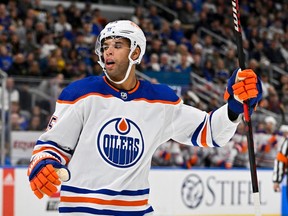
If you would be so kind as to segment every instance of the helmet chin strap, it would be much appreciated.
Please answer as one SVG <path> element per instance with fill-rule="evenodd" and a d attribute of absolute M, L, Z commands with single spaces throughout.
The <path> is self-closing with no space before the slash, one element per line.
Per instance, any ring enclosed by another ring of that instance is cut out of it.
<path fill-rule="evenodd" d="M 128 57 L 129 61 L 129 64 L 124 78 L 120 81 L 116 81 L 111 78 L 106 71 L 106 70 L 103 66 L 103 70 L 106 76 L 109 80 L 110 81 L 116 84 L 121 84 L 125 82 L 128 78 L 130 74 L 131 70 L 133 64 L 136 64 L 137 61 L 133 61 L 130 56 L 131 56 L 132 52 L 131 50 Z"/>
<path fill-rule="evenodd" d="M 116 84 L 121 84 L 125 82 L 129 76 L 130 74 L 133 63 L 133 62 L 130 61 L 129 64 L 128 69 L 127 69 L 125 77 L 120 81 L 115 81 L 110 77 L 106 71 L 106 69 L 104 69 L 104 72 L 107 78 L 112 82 Z"/>

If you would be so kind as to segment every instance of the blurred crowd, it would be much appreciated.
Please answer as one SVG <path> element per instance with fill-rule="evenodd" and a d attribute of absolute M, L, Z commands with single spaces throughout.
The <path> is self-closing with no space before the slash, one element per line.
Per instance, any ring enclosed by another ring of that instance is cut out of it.
<path fill-rule="evenodd" d="M 246 135 L 244 122 L 241 122 L 239 125 L 235 134 L 229 142 L 224 147 L 218 148 L 198 148 L 177 143 L 176 141 L 170 140 L 166 143 L 160 146 L 154 154 L 153 163 L 154 166 L 167 166 L 187 168 L 198 167 L 203 167 L 224 168 L 229 169 L 234 167 L 241 168 L 250 168 L 249 159 L 248 144 Z M 282 125 L 277 128 L 277 122 L 275 118 L 271 116 L 266 116 L 263 121 L 258 124 L 253 136 L 255 148 L 254 147 L 257 167 L 272 169 L 274 166 L 274 162 L 280 147 L 284 141 L 284 140 L 288 138 L 288 125 Z"/>
<path fill-rule="evenodd" d="M 87 76 L 102 74 L 102 70 L 97 62 L 98 58 L 94 52 L 96 37 L 111 18 L 102 15 L 102 11 L 94 6 L 89 1 L 85 1 L 84 8 L 79 8 L 73 1 L 68 7 L 60 3 L 54 7 L 44 6 L 41 0 L 10 0 L 0 4 L 0 68 L 8 74 L 4 95 L 9 103 L 0 105 L 2 110 L 9 111 L 10 130 L 44 130 L 54 108 L 56 99 L 65 84 Z M 119 17 L 119 19 L 130 19 L 139 25 L 143 30 L 147 38 L 147 48 L 146 53 L 141 63 L 137 68 L 140 72 L 151 71 L 161 73 L 176 73 L 195 74 L 205 80 L 207 84 L 200 90 L 209 94 L 213 92 L 223 93 L 225 88 L 227 79 L 238 65 L 234 39 L 231 2 L 223 0 L 164 0 L 159 2 L 168 10 L 155 6 L 146 4 L 135 6 L 134 14 L 128 17 Z M 288 71 L 288 2 L 284 0 L 243 0 L 240 5 L 241 21 L 243 29 L 243 44 L 248 67 L 257 72 L 261 76 L 263 83 L 263 99 L 258 106 L 279 115 L 285 115 L 288 109 L 288 74 L 277 74 L 275 78 L 280 81 L 272 84 L 268 66 L 272 64 L 284 71 Z M 161 166 L 179 166 L 183 167 L 202 166 L 230 167 L 235 166 L 248 167 L 247 145 L 242 123 L 230 144 L 223 148 L 209 150 L 193 148 L 181 145 L 172 141 L 165 143 L 155 154 L 153 164 Z M 281 128 L 273 116 L 269 116 L 270 121 L 264 118 L 257 122 L 255 136 L 258 161 L 266 161 L 266 156 L 279 146 L 285 135 L 285 129 Z M 204 102 L 199 98 L 195 84 L 191 78 L 190 85 L 181 93 L 185 103 L 209 111 L 213 110 L 221 105 L 217 97 L 223 97 L 218 94 L 210 100 Z M 27 83 L 15 84 L 19 77 L 36 78 L 42 82 L 33 87 L 36 98 L 31 97 L 31 87 Z M 273 117 L 276 123 L 269 129 L 268 124 Z M 211 32 L 203 34 L 203 28 Z M 259 166 L 268 167 L 272 165 L 263 165 L 259 162 Z"/>

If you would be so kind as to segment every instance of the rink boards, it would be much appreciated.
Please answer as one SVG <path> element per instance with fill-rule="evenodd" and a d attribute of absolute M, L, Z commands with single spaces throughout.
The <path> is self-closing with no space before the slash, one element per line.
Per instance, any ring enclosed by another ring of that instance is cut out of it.
<path fill-rule="evenodd" d="M 233 216 L 242 216 L 254 215 L 254 210 L 252 189 L 249 170 L 245 170 L 199 169 L 184 170 L 180 169 L 152 169 L 149 177 L 151 189 L 150 202 L 153 206 L 155 211 L 155 216 L 182 216 L 187 215 L 208 216 Z M 40 201 L 34 196 L 29 187 L 29 183 L 26 174 L 26 168 L 21 167 L 11 168 L 0 168 L 0 211 L 2 216 L 21 216 L 25 215 L 34 216 L 56 216 L 59 197 L 59 192 L 50 198 L 45 197 Z M 263 216 L 274 216 L 287 215 L 287 204 L 283 205 L 282 202 L 288 202 L 283 193 L 275 193 L 272 188 L 272 170 L 258 170 L 258 176 L 261 206 L 261 211 Z M 282 213 L 286 210 L 286 214 Z"/>

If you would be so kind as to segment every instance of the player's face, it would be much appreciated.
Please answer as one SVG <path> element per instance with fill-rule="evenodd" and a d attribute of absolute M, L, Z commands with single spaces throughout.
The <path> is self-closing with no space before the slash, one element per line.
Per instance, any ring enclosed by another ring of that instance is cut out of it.
<path fill-rule="evenodd" d="M 107 39 L 103 42 L 102 47 L 103 54 L 106 71 L 110 77 L 114 80 L 118 81 L 123 79 L 126 73 L 128 67 L 129 61 L 128 56 L 130 52 L 129 40 L 122 38 L 110 38 L 112 39 Z"/>

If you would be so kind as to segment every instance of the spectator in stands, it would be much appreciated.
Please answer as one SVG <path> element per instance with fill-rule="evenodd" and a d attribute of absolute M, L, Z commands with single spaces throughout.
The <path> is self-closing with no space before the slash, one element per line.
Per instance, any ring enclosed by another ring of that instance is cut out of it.
<path fill-rule="evenodd" d="M 227 79 L 228 78 L 230 74 L 229 75 L 228 69 L 227 69 L 223 59 L 220 57 L 218 57 L 216 61 L 215 69 L 215 73 L 218 80 L 221 85 L 221 83 L 225 84 Z"/>
<path fill-rule="evenodd" d="M 21 46 L 21 50 L 23 50 L 23 53 L 27 55 L 31 53 L 36 53 L 39 48 L 39 46 L 36 42 L 35 39 L 35 35 L 33 31 L 34 30 L 27 30 L 22 42 Z"/>
<path fill-rule="evenodd" d="M 279 96 L 276 90 L 274 89 L 276 88 L 271 88 L 269 89 L 270 91 L 267 98 L 268 100 L 268 106 L 267 108 L 268 110 L 273 112 L 277 114 L 282 114 L 284 112 L 282 103 L 281 102 L 279 98 Z"/>
<path fill-rule="evenodd" d="M 53 37 L 53 33 L 51 32 L 46 32 L 46 34 L 41 37 L 41 41 L 40 46 L 41 46 L 40 50 L 40 54 L 39 58 L 43 61 L 47 60 L 51 54 L 53 50 L 54 50 L 58 47 L 57 46 L 54 42 Z M 45 66 L 44 67 L 45 69 Z"/>
<path fill-rule="evenodd" d="M 43 129 L 47 126 L 48 122 L 49 119 L 47 118 L 49 117 L 48 112 L 40 107 L 41 106 L 37 104 L 31 108 L 31 115 L 33 119 L 33 117 L 37 117 L 39 118 L 41 123 L 40 123 L 39 127 Z M 31 118 L 30 122 L 31 124 L 31 120 L 32 120 Z"/>
<path fill-rule="evenodd" d="M 175 70 L 175 72 L 182 73 L 188 73 L 192 72 L 192 66 L 188 59 L 188 55 L 187 54 L 183 54 L 182 56 L 181 54 L 180 60 L 180 64 L 176 65 Z"/>
<path fill-rule="evenodd" d="M 197 33 L 191 33 L 190 37 L 188 39 L 190 40 L 187 40 L 186 45 L 187 46 L 189 51 L 191 54 L 195 54 L 195 50 L 194 49 L 196 44 L 197 44 L 201 45 L 202 48 L 203 48 L 201 44 L 199 41 L 200 41 L 198 36 Z M 202 49 L 201 51 L 202 54 Z"/>
<path fill-rule="evenodd" d="M 170 38 L 171 32 L 170 22 L 169 22 L 165 20 L 162 21 L 161 29 L 159 33 L 159 37 L 161 40 L 165 45 L 164 51 L 168 51 L 167 50 L 166 46 Z"/>
<path fill-rule="evenodd" d="M 94 53 L 91 50 L 91 46 L 85 42 L 85 37 L 83 33 L 84 32 L 78 32 L 74 45 L 74 47 L 76 51 L 77 55 L 76 58 L 83 61 L 88 65 L 90 66 L 91 64 L 91 58 L 90 58 L 92 53 Z"/>
<path fill-rule="evenodd" d="M 0 46 L 0 69 L 3 69 L 1 70 L 8 72 L 10 68 L 13 63 L 13 59 L 10 53 L 8 53 L 8 50 L 6 46 L 2 44 Z"/>
<path fill-rule="evenodd" d="M 49 56 L 47 59 L 48 62 L 45 69 L 43 69 L 42 74 L 43 76 L 47 78 L 54 77 L 58 74 L 62 73 L 61 72 L 60 68 L 58 66 L 57 58 L 53 56 Z"/>
<path fill-rule="evenodd" d="M 210 21 L 208 18 L 208 14 L 207 10 L 202 10 L 199 15 L 199 17 L 198 21 L 195 25 L 195 32 L 196 32 L 201 28 L 205 28 L 209 29 L 210 25 L 209 23 Z"/>
<path fill-rule="evenodd" d="M 154 53 L 152 53 L 150 57 L 149 63 L 147 65 L 147 70 L 149 70 L 159 72 L 160 70 L 159 58 L 158 54 Z"/>
<path fill-rule="evenodd" d="M 84 37 L 84 39 L 83 39 L 85 43 L 89 46 L 93 46 L 95 44 L 96 38 L 95 34 L 93 34 L 92 29 L 92 24 L 90 22 L 86 22 L 84 23 L 83 24 L 83 28 L 82 32 Z"/>
<path fill-rule="evenodd" d="M 9 75 L 19 75 L 24 76 L 28 74 L 28 70 L 27 65 L 28 67 L 25 56 L 21 53 L 17 53 L 17 54 L 13 56 L 13 62 L 11 66 L 8 71 L 7 71 Z"/>
<path fill-rule="evenodd" d="M 16 101 L 12 102 L 11 103 L 10 114 L 11 120 L 12 130 L 27 130 L 29 126 L 29 122 L 31 117 L 31 113 L 27 111 L 21 110 L 21 108 L 19 102 L 14 102 Z"/>
<path fill-rule="evenodd" d="M 8 30 L 10 25 L 11 25 L 11 18 L 5 4 L 1 3 L 0 6 L 0 30 L 3 31 L 3 30 L 6 31 Z"/>
<path fill-rule="evenodd" d="M 71 4 L 65 12 L 67 18 L 67 22 L 71 24 L 74 31 L 77 31 L 81 29 L 82 25 L 82 21 L 81 12 L 80 8 L 77 7 L 75 3 L 71 3 Z"/>
<path fill-rule="evenodd" d="M 67 31 L 69 32 L 72 31 L 72 26 L 69 22 L 68 24 L 66 16 L 63 12 L 62 14 L 60 14 L 55 24 L 54 23 L 54 28 L 55 36 L 64 36 Z"/>
<path fill-rule="evenodd" d="M 47 15 L 48 11 L 47 8 L 45 8 L 42 4 L 41 0 L 34 0 L 32 7 L 33 10 L 36 17 L 38 21 L 45 22 L 47 21 Z"/>
<path fill-rule="evenodd" d="M 237 66 L 236 50 L 232 47 L 228 47 L 225 54 L 225 58 L 222 60 L 224 60 L 225 68 L 229 71 L 233 71 L 233 67 L 234 68 L 236 64 Z M 253 68 L 253 70 L 257 72 L 256 68 Z"/>
<path fill-rule="evenodd" d="M 209 92 L 209 101 L 207 102 L 207 106 L 206 111 L 209 112 L 210 112 L 217 109 L 220 105 L 219 98 L 218 98 L 219 96 L 215 93 L 213 93 Z"/>
<path fill-rule="evenodd" d="M 28 75 L 34 77 L 41 77 L 42 75 L 39 64 L 39 62 L 35 60 L 30 64 L 29 63 L 28 71 Z"/>
<path fill-rule="evenodd" d="M 265 59 L 267 59 L 267 57 L 266 57 L 263 43 L 260 39 L 255 45 L 255 48 L 251 50 L 251 52 L 249 54 L 249 58 L 250 58 L 253 59 L 251 58 L 258 60 L 256 61 L 261 61 Z"/>
<path fill-rule="evenodd" d="M 190 1 L 185 1 L 184 4 L 184 9 L 185 9 L 183 14 L 184 14 L 180 20 L 183 24 L 190 25 L 188 28 L 192 29 L 193 28 L 195 23 L 197 23 L 199 19 L 198 17 L 198 13 L 194 10 L 193 3 Z"/>
<path fill-rule="evenodd" d="M 262 83 L 261 81 L 263 92 L 263 99 L 268 97 L 269 96 L 269 92 L 273 90 L 271 89 L 275 89 L 274 88 L 269 81 L 269 77 L 267 73 L 263 72 L 265 73 L 262 73 L 260 74 L 261 78 Z"/>
<path fill-rule="evenodd" d="M 177 19 L 175 19 L 172 23 L 172 27 L 171 31 L 170 38 L 171 39 L 176 42 L 177 46 L 178 45 L 183 42 L 184 43 L 185 41 L 185 37 L 183 29 L 181 27 L 181 21 Z"/>
<path fill-rule="evenodd" d="M 213 45 L 213 40 L 211 36 L 210 35 L 206 35 L 204 38 L 203 48 L 202 52 L 203 56 L 203 59 L 205 62 L 206 58 L 210 58 L 214 59 L 214 56 L 213 55 L 215 51 L 215 47 Z"/>
<path fill-rule="evenodd" d="M 168 45 L 168 49 L 167 53 L 169 56 L 169 64 L 173 67 L 171 68 L 175 68 L 180 62 L 180 59 L 178 57 L 177 47 L 176 42 L 172 40 L 168 40 L 167 47 Z"/>
<path fill-rule="evenodd" d="M 196 93 L 195 88 L 192 83 L 190 83 L 188 89 L 182 94 L 182 98 L 184 103 L 185 104 L 196 107 L 200 109 L 205 109 L 202 102 Z"/>
<path fill-rule="evenodd" d="M 204 77 L 203 72 L 202 62 L 202 58 L 201 54 L 194 54 L 193 57 L 193 63 L 191 65 L 191 71 L 193 74 L 197 74 L 199 76 Z"/>
<path fill-rule="evenodd" d="M 149 8 L 148 16 L 147 17 L 153 25 L 154 29 L 156 30 L 160 30 L 161 28 L 162 18 L 159 16 L 157 7 L 155 5 L 151 5 Z"/>
<path fill-rule="evenodd" d="M 59 3 L 59 5 L 58 3 L 54 9 L 52 9 L 51 13 L 54 18 L 56 18 L 60 16 L 61 14 L 65 14 L 65 8 L 63 4 L 61 3 Z"/>
<path fill-rule="evenodd" d="M 104 27 L 107 23 L 108 22 L 107 18 L 103 16 L 101 10 L 99 8 L 95 8 L 93 11 L 93 17 L 97 17 L 99 23 L 101 24 L 102 28 L 104 28 Z"/>
<path fill-rule="evenodd" d="M 141 23 L 141 20 L 144 19 L 145 16 L 144 11 L 145 9 L 141 6 L 139 5 L 134 8 L 134 12 L 131 17 L 130 20 L 131 18 L 131 22 L 132 21 L 138 25 L 142 24 Z"/>
<path fill-rule="evenodd" d="M 162 45 L 163 45 L 161 40 L 157 38 L 154 38 L 151 42 L 151 47 L 147 47 L 147 58 L 149 59 L 151 54 L 155 53 L 159 55 L 161 55 L 162 51 Z"/>
<path fill-rule="evenodd" d="M 265 54 L 271 63 L 273 63 L 277 65 L 282 68 L 285 68 L 285 60 L 280 50 L 280 47 L 279 42 L 274 39 L 270 41 L 269 47 L 265 50 Z"/>
<path fill-rule="evenodd" d="M 215 68 L 213 64 L 213 62 L 211 58 L 207 58 L 204 63 L 203 70 L 203 75 L 206 80 L 210 82 L 212 82 L 214 80 L 215 74 Z"/>
<path fill-rule="evenodd" d="M 20 99 L 20 95 L 19 91 L 15 86 L 15 81 L 13 77 L 8 77 L 6 81 L 6 89 L 4 91 L 4 99 L 5 103 L 4 105 L 4 110 L 9 110 L 9 102 L 13 103 L 11 102 L 19 103 Z M 0 87 L 0 101 L 2 101 L 2 93 L 3 89 L 4 88 Z M 0 102 L 0 110 L 1 108 L 2 110 L 3 106 Z"/>
<path fill-rule="evenodd" d="M 37 101 L 41 108 L 41 109 L 45 110 L 49 113 L 51 113 L 54 109 L 55 102 L 62 90 L 62 86 L 64 77 L 63 74 L 59 73 L 57 74 L 52 74 L 54 75 L 50 77 L 52 78 L 42 80 L 42 81 L 38 87 L 38 91 L 42 94 L 37 97 Z"/>
<path fill-rule="evenodd" d="M 179 44 L 177 48 L 178 50 L 177 56 L 178 60 L 178 61 L 181 65 L 182 57 L 184 54 L 186 57 L 186 59 L 187 63 L 186 61 L 187 66 L 190 65 L 191 65 L 195 62 L 194 61 L 192 54 L 188 51 L 188 46 L 187 48 L 186 44 L 182 43 L 184 44 Z"/>
<path fill-rule="evenodd" d="M 281 103 L 283 106 L 283 108 L 285 115 L 288 113 L 288 84 L 284 84 L 286 85 L 283 85 L 281 93 L 282 97 L 281 95 Z"/>
<path fill-rule="evenodd" d="M 51 51 L 51 54 L 49 58 L 52 59 L 50 58 L 55 58 L 55 59 L 57 63 L 57 69 L 58 73 L 62 73 L 65 70 L 66 62 L 62 54 L 62 49 L 58 47 L 56 49 Z"/>
<path fill-rule="evenodd" d="M 91 26 L 92 24 L 91 29 L 91 34 L 96 37 L 98 36 L 103 28 L 97 17 L 93 16 L 91 22 Z"/>
<path fill-rule="evenodd" d="M 20 114 L 14 113 L 10 115 L 10 123 L 11 131 L 17 131 L 21 130 L 21 129 L 20 125 L 22 120 L 20 116 L 18 115 Z"/>
<path fill-rule="evenodd" d="M 30 122 L 29 126 L 27 130 L 32 131 L 42 131 L 45 129 L 42 126 L 41 121 L 39 116 L 32 116 Z"/>
<path fill-rule="evenodd" d="M 280 77 L 280 81 L 279 79 L 280 83 L 278 85 L 274 85 L 278 94 L 281 99 L 282 99 L 282 96 L 284 96 L 282 92 L 283 87 L 288 84 L 288 74 L 282 74 Z"/>
<path fill-rule="evenodd" d="M 169 55 L 166 53 L 162 53 L 160 56 L 160 71 L 163 72 L 172 72 L 173 70 L 172 64 L 171 66 L 169 63 Z"/>
<path fill-rule="evenodd" d="M 10 32 L 10 39 L 11 51 L 12 55 L 15 55 L 19 53 L 23 53 L 22 49 L 21 51 L 20 40 L 17 34 L 13 32 Z"/>
<path fill-rule="evenodd" d="M 87 1 L 87 3 L 86 1 L 84 7 L 81 11 L 82 23 L 90 23 L 92 19 L 93 15 L 92 5 L 91 2 Z"/>
<path fill-rule="evenodd" d="M 25 19 L 27 15 L 27 11 L 31 8 L 33 7 L 33 5 L 32 0 L 23 0 L 21 1 L 17 1 L 17 3 L 19 11 L 19 17 L 23 20 Z"/>

